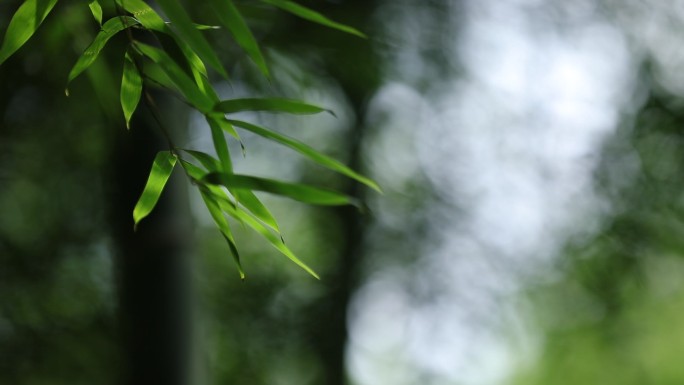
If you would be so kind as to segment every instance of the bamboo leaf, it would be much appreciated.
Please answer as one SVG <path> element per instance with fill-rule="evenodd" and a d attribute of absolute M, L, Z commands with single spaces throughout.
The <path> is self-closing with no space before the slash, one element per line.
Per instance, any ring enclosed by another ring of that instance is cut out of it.
<path fill-rule="evenodd" d="M 278 224 L 276 220 L 268 208 L 251 191 L 242 189 L 232 189 L 230 191 L 235 197 L 238 202 L 268 226 L 279 233 L 280 231 Z M 221 172 L 221 166 L 220 162 L 208 154 L 202 152 L 190 150 L 183 150 L 191 155 L 201 163 L 205 168 L 211 172 Z M 204 176 L 202 173 L 199 179 Z"/>
<path fill-rule="evenodd" d="M 321 153 L 301 142 L 289 137 L 247 122 L 236 120 L 228 120 L 233 125 L 245 129 L 258 135 L 274 141 L 289 147 L 302 154 L 317 163 L 325 167 L 356 180 L 370 187 L 381 193 L 380 187 L 374 181 L 355 172 L 340 162 Z"/>
<path fill-rule="evenodd" d="M 80 57 L 70 72 L 68 79 L 68 83 L 69 83 L 91 65 L 97 58 L 99 54 L 106 44 L 109 39 L 119 32 L 129 27 L 139 24 L 139 22 L 133 18 L 128 16 L 121 16 L 119 17 L 115 17 L 105 22 L 102 28 L 93 41 Z"/>
<path fill-rule="evenodd" d="M 89 7 L 93 16 L 100 26 L 102 24 L 103 10 L 98 0 L 93 0 L 89 3 Z"/>
<path fill-rule="evenodd" d="M 367 36 L 356 29 L 351 27 L 331 20 L 319 13 L 315 11 L 300 5 L 294 2 L 285 0 L 262 0 L 262 2 L 272 5 L 306 20 L 348 33 L 363 38 Z"/>
<path fill-rule="evenodd" d="M 211 215 L 219 230 L 226 240 L 227 241 L 240 275 L 241 279 L 245 280 L 245 274 L 241 263 L 240 258 L 234 238 L 228 222 L 222 213 L 221 208 L 216 200 L 214 195 L 211 194 L 209 190 L 205 189 L 200 186 L 200 193 Z M 225 207 L 233 207 L 229 204 L 225 204 Z"/>
<path fill-rule="evenodd" d="M 232 0 L 210 0 L 211 5 L 215 11 L 220 21 L 231 33 L 236 41 L 245 51 L 259 68 L 266 78 L 270 77 L 268 68 L 258 44 L 250 29 Z"/>
<path fill-rule="evenodd" d="M 224 113 L 233 113 L 245 111 L 254 111 L 279 112 L 302 115 L 313 114 L 324 112 L 328 112 L 334 116 L 334 114 L 331 110 L 296 100 L 281 98 L 240 98 L 238 99 L 232 99 L 221 101 L 214 106 L 214 110 Z"/>
<path fill-rule="evenodd" d="M 0 65 L 29 40 L 49 13 L 53 8 L 58 0 L 26 0 L 17 10 L 11 19 L 4 37 L 2 45 L 0 48 Z"/>
<path fill-rule="evenodd" d="M 214 103 L 210 97 L 199 89 L 197 85 L 167 53 L 159 49 L 140 42 L 136 42 L 135 47 L 146 56 L 159 65 L 170 79 L 176 86 L 187 100 L 202 112 L 209 113 Z"/>
<path fill-rule="evenodd" d="M 235 174 L 218 173 L 210 173 L 202 178 L 202 182 L 221 185 L 225 186 L 230 189 L 243 189 L 268 192 L 274 194 L 283 196 L 306 203 L 320 205 L 339 205 L 352 204 L 360 207 L 357 200 L 346 195 L 333 191 L 302 184 L 284 182 L 271 179 Z"/>
<path fill-rule="evenodd" d="M 157 2 L 172 23 L 172 27 L 189 46 L 209 65 L 219 72 L 226 79 L 228 76 L 215 52 L 201 33 L 195 26 L 185 10 L 182 7 L 178 0 L 157 0 Z"/>
<path fill-rule="evenodd" d="M 124 64 L 120 96 L 121 103 L 127 128 L 130 129 L 130 120 L 139 102 L 141 96 L 143 83 L 142 78 L 135 63 L 129 53 L 127 51 L 124 58 Z"/>
<path fill-rule="evenodd" d="M 213 144 L 220 161 L 221 167 L 218 171 L 224 171 L 222 172 L 232 173 L 232 163 L 226 139 L 225 138 L 224 133 L 219 123 L 222 119 L 225 120 L 223 116 L 221 116 L 217 119 L 211 118 L 208 114 L 206 118 L 209 124 L 211 132 Z"/>
<path fill-rule="evenodd" d="M 151 7 L 141 0 L 117 0 L 118 4 L 124 8 L 128 12 L 132 14 L 145 28 L 161 32 L 168 28 L 163 20 Z"/>
<path fill-rule="evenodd" d="M 149 177 L 142 194 L 137 203 L 133 211 L 134 229 L 141 220 L 151 213 L 157 202 L 165 185 L 169 178 L 177 160 L 176 156 L 169 151 L 161 151 L 155 157 Z"/>
<path fill-rule="evenodd" d="M 271 232 L 259 222 L 244 212 L 236 209 L 231 206 L 229 201 L 223 198 L 217 198 L 219 204 L 221 208 L 230 215 L 246 224 L 265 238 L 271 245 L 288 258 L 307 272 L 317 279 L 320 279 L 317 273 L 302 261 L 284 244 L 280 238 Z"/>

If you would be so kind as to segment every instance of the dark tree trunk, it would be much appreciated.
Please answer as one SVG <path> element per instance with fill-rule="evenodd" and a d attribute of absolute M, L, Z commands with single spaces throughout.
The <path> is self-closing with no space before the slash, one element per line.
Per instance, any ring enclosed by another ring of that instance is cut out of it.
<path fill-rule="evenodd" d="M 115 154 L 111 203 L 111 215 L 116 253 L 119 302 L 119 318 L 121 326 L 124 362 L 124 383 L 128 385 L 148 385 L 152 384 L 185 385 L 189 383 L 190 341 L 189 281 L 187 253 L 189 230 L 178 224 L 187 222 L 188 216 L 182 216 L 180 210 L 183 206 L 178 198 L 180 189 L 175 186 L 179 175 L 172 176 L 152 214 L 140 223 L 137 232 L 133 231 L 132 210 L 143 189 L 156 151 L 169 149 L 164 142 L 143 122 L 138 121 L 131 131 L 119 136 Z"/>

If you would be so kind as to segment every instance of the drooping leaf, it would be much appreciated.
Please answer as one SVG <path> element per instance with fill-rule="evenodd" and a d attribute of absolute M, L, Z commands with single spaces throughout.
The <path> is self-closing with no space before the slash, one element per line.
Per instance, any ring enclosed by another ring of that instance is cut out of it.
<path fill-rule="evenodd" d="M 219 72 L 224 78 L 228 77 L 227 73 L 223 67 L 218 57 L 213 49 L 198 29 L 194 25 L 187 13 L 182 7 L 178 0 L 157 0 L 157 2 L 172 23 L 172 27 L 189 46 L 209 65 Z"/>
<path fill-rule="evenodd" d="M 235 197 L 238 202 L 268 226 L 277 232 L 280 232 L 278 224 L 271 212 L 251 191 L 242 189 L 232 189 L 231 192 Z M 221 165 L 219 161 L 208 154 L 202 152 L 191 150 L 184 150 L 196 159 L 210 172 L 221 172 Z M 203 178 L 204 174 L 201 175 Z"/>
<path fill-rule="evenodd" d="M 306 203 L 321 205 L 340 205 L 351 204 L 359 206 L 358 200 L 335 191 L 323 189 L 307 185 L 301 184 L 284 182 L 271 179 L 236 174 L 218 173 L 210 173 L 202 179 L 203 182 L 223 185 L 230 189 L 243 189 L 268 192 L 274 194 L 283 196 Z"/>
<path fill-rule="evenodd" d="M 135 47 L 146 56 L 159 65 L 170 79 L 180 91 L 187 100 L 200 111 L 207 113 L 211 110 L 213 103 L 212 99 L 200 90 L 196 84 L 182 69 L 176 62 L 169 57 L 167 53 L 159 49 L 140 42 L 136 42 Z"/>
<path fill-rule="evenodd" d="M 98 23 L 98 24 L 102 25 L 103 10 L 98 0 L 93 0 L 89 3 L 89 7 L 93 16 Z"/>
<path fill-rule="evenodd" d="M 320 279 L 317 273 L 302 261 L 284 244 L 280 238 L 271 232 L 260 223 L 243 211 L 237 210 L 230 205 L 230 202 L 223 198 L 217 198 L 221 208 L 230 215 L 246 224 L 265 238 L 271 245 L 296 264 L 317 279 Z"/>
<path fill-rule="evenodd" d="M 133 211 L 134 227 L 136 227 L 141 220 L 150 214 L 158 201 L 162 191 L 172 172 L 177 160 L 176 156 L 169 151 L 161 151 L 155 157 L 149 177 L 142 194 L 137 203 Z"/>
<path fill-rule="evenodd" d="M 70 72 L 68 79 L 68 83 L 69 83 L 91 65 L 97 58 L 99 54 L 106 44 L 109 39 L 119 32 L 125 29 L 139 24 L 137 20 L 131 17 L 125 16 L 120 16 L 110 19 L 104 23 L 101 30 L 97 35 L 93 41 L 80 57 Z"/>
<path fill-rule="evenodd" d="M 141 96 L 143 83 L 142 78 L 135 63 L 129 53 L 127 51 L 124 58 L 124 64 L 120 96 L 121 103 L 127 128 L 130 129 L 130 120 L 134 111 L 135 111 L 139 102 Z"/>
<path fill-rule="evenodd" d="M 219 230 L 226 240 L 229 246 L 230 250 L 238 269 L 241 279 L 245 279 L 245 274 L 241 263 L 240 258 L 234 238 L 228 222 L 222 213 L 221 208 L 216 200 L 214 195 L 208 190 L 201 187 L 200 185 L 200 193 L 211 215 Z M 226 207 L 233 207 L 229 204 L 225 204 Z"/>
<path fill-rule="evenodd" d="M 304 155 L 315 162 L 325 167 L 340 173 L 358 181 L 370 187 L 381 193 L 380 187 L 374 181 L 355 172 L 340 162 L 321 153 L 301 142 L 294 139 L 259 126 L 247 122 L 236 120 L 229 120 L 229 122 L 235 126 L 240 127 L 256 134 L 287 146 Z"/>
<path fill-rule="evenodd" d="M 359 37 L 366 38 L 366 35 L 365 35 L 356 29 L 346 25 L 333 21 L 321 14 L 315 11 L 300 5 L 294 2 L 285 0 L 262 0 L 262 2 L 272 5 L 295 15 L 306 20 L 348 33 Z"/>
<path fill-rule="evenodd" d="M 231 33 L 237 42 L 245 51 L 259 68 L 264 75 L 269 78 L 269 71 L 258 44 L 247 24 L 232 0 L 210 0 L 209 2 L 215 11 L 220 21 Z"/>
<path fill-rule="evenodd" d="M 227 143 L 222 129 L 219 122 L 224 118 L 221 116 L 216 119 L 212 118 L 208 115 L 206 117 L 210 127 L 213 144 L 220 161 L 221 167 L 218 171 L 222 171 L 228 173 L 232 173 L 232 163 Z"/>
<path fill-rule="evenodd" d="M 281 98 L 240 98 L 221 101 L 213 108 L 223 113 L 233 113 L 245 111 L 254 111 L 279 112 L 302 115 L 313 114 L 324 112 L 334 114 L 331 110 L 297 100 Z"/>
<path fill-rule="evenodd" d="M 29 40 L 49 13 L 53 8 L 58 0 L 26 0 L 17 10 L 11 19 L 4 37 L 2 45 L 0 48 L 0 65 Z"/>

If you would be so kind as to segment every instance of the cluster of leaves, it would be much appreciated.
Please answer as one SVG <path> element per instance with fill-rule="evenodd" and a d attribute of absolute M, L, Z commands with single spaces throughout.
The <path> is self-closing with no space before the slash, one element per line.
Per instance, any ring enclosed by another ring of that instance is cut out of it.
<path fill-rule="evenodd" d="M 360 182 L 379 191 L 377 184 L 335 160 L 294 139 L 251 123 L 227 118 L 231 114 L 243 111 L 261 111 L 297 114 L 313 114 L 332 111 L 302 101 L 279 98 L 248 98 L 220 100 L 209 79 L 206 64 L 227 80 L 228 75 L 217 54 L 202 34 L 204 29 L 219 28 L 194 23 L 178 0 L 156 0 L 157 5 L 170 21 L 166 21 L 144 0 L 115 0 L 118 15 L 103 22 L 103 9 L 99 0 L 92 0 L 88 7 L 102 28 L 68 74 L 68 83 L 85 71 L 97 58 L 111 37 L 123 30 L 129 37 L 129 46 L 124 56 L 120 100 L 127 128 L 143 94 L 154 115 L 154 101 L 146 88 L 151 86 L 160 87 L 179 96 L 205 116 L 210 129 L 217 158 L 199 151 L 177 148 L 169 138 L 169 150 L 160 152 L 156 156 L 146 185 L 133 211 L 134 226 L 152 212 L 175 166 L 179 164 L 192 183 L 196 186 L 219 230 L 228 243 L 242 279 L 244 274 L 228 217 L 255 230 L 280 252 L 315 277 L 316 273 L 294 255 L 284 243 L 277 222 L 269 210 L 253 192 L 260 191 L 276 194 L 310 204 L 327 205 L 359 204 L 353 198 L 339 192 L 312 186 L 234 173 L 225 133 L 240 142 L 237 127 L 289 147 L 319 164 Z M 26 0 L 12 17 L 0 49 L 0 65 L 31 37 L 59 0 Z M 269 69 L 259 46 L 248 25 L 232 0 L 208 0 L 221 23 L 266 77 L 270 77 Z M 332 21 L 319 13 L 287 0 L 260 0 L 266 5 L 276 7 L 310 21 L 362 37 L 362 33 L 350 27 Z M 141 30 L 159 44 L 144 43 L 133 36 L 132 29 Z M 175 49 L 168 49 L 162 42 L 172 41 Z"/>

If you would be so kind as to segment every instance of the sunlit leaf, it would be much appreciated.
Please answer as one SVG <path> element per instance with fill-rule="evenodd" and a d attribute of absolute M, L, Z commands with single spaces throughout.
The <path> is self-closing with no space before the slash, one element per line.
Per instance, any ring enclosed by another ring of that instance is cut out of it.
<path fill-rule="evenodd" d="M 324 112 L 334 114 L 331 110 L 321 107 L 296 100 L 281 98 L 240 98 L 236 99 L 231 99 L 222 101 L 217 104 L 214 109 L 223 113 L 233 113 L 245 111 L 254 111 L 279 112 L 302 115 L 313 114 Z"/>
<path fill-rule="evenodd" d="M 121 103 L 127 128 L 130 129 L 130 120 L 133 113 L 136 109 L 141 96 L 143 83 L 142 78 L 135 63 L 129 53 L 127 52 L 124 58 L 124 64 L 120 96 Z"/>
<path fill-rule="evenodd" d="M 260 234 L 275 248 L 292 261 L 314 277 L 320 279 L 317 273 L 314 271 L 297 257 L 282 241 L 278 236 L 274 234 L 256 220 L 244 212 L 236 209 L 231 206 L 229 201 L 223 198 L 217 198 L 218 202 L 223 210 L 235 218 L 240 220 Z"/>
<path fill-rule="evenodd" d="M 98 0 L 94 0 L 89 3 L 89 7 L 93 16 L 98 23 L 98 24 L 102 25 L 103 10 Z"/>
<path fill-rule="evenodd" d="M 331 20 L 319 13 L 315 11 L 300 5 L 294 2 L 285 0 L 262 0 L 262 2 L 272 5 L 291 13 L 301 18 L 332 28 L 348 33 L 364 38 L 367 36 L 356 29 L 351 27 Z"/>
<path fill-rule="evenodd" d="M 338 161 L 319 152 L 307 145 L 294 139 L 256 125 L 247 122 L 235 120 L 228 120 L 235 126 L 240 127 L 256 134 L 287 146 L 297 151 L 317 163 L 323 166 L 347 176 L 360 182 L 370 187 L 381 193 L 380 187 L 372 180 L 357 173 Z"/>
<path fill-rule="evenodd" d="M 2 45 L 0 48 L 0 65 L 10 56 L 25 44 L 35 32 L 57 2 L 57 0 L 26 0 L 17 10 L 11 19 L 4 37 Z"/>
<path fill-rule="evenodd" d="M 307 185 L 301 184 L 284 182 L 271 179 L 243 175 L 222 173 L 210 173 L 201 180 L 208 183 L 223 185 L 230 189 L 244 189 L 268 192 L 274 194 L 283 196 L 306 203 L 321 205 L 342 205 L 349 204 L 358 205 L 358 201 L 353 198 L 335 191 L 323 189 Z"/>
<path fill-rule="evenodd" d="M 209 190 L 205 189 L 200 186 L 200 193 L 214 221 L 222 234 L 228 243 L 230 250 L 238 269 L 241 279 L 245 279 L 245 274 L 241 263 L 240 258 L 234 238 L 228 222 L 224 216 L 220 206 L 216 200 L 214 195 L 209 192 Z M 225 207 L 233 207 L 228 203 L 224 203 Z"/>
<path fill-rule="evenodd" d="M 178 0 L 157 0 L 157 2 L 172 23 L 172 27 L 195 52 L 209 65 L 219 72 L 225 78 L 227 78 L 227 73 L 223 67 L 215 52 L 201 33 L 195 26 L 185 10 L 182 7 Z"/>
<path fill-rule="evenodd" d="M 232 0 L 210 0 L 209 2 L 215 11 L 220 21 L 231 33 L 237 42 L 245 51 L 255 63 L 266 77 L 269 78 L 269 71 L 258 44 L 247 24 L 244 20 L 237 7 L 233 4 Z"/>
<path fill-rule="evenodd" d="M 142 194 L 135 206 L 133 213 L 134 224 L 135 228 L 141 220 L 151 213 L 157 203 L 162 191 L 172 172 L 177 160 L 176 156 L 169 151 L 161 151 L 155 157 L 149 177 Z"/>
<path fill-rule="evenodd" d="M 237 201 L 260 220 L 277 232 L 280 231 L 276 220 L 268 208 L 251 191 L 242 189 L 232 189 L 230 193 L 235 196 Z M 205 168 L 211 172 L 221 172 L 221 165 L 219 161 L 208 154 L 202 152 L 191 150 L 184 150 L 200 162 Z M 207 173 L 203 173 L 199 179 L 202 177 Z"/>
<path fill-rule="evenodd" d="M 212 99 L 200 90 L 197 85 L 167 53 L 162 50 L 136 41 L 135 47 L 154 62 L 157 63 L 189 102 L 202 112 L 210 113 L 213 103 Z"/>
<path fill-rule="evenodd" d="M 157 31 L 163 32 L 167 27 L 163 19 L 148 5 L 142 0 L 117 0 L 118 4 L 123 7 L 126 11 L 130 13 L 146 28 Z"/>
<path fill-rule="evenodd" d="M 70 82 L 91 65 L 97 58 L 99 54 L 106 44 L 109 39 L 119 32 L 125 29 L 138 24 L 138 21 L 131 17 L 125 16 L 118 17 L 114 17 L 103 24 L 101 31 L 97 35 L 94 40 L 84 52 L 73 67 L 69 74 L 68 83 Z"/>

